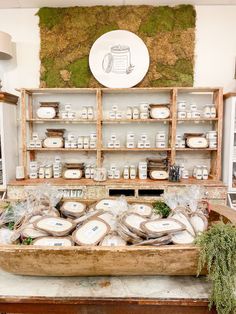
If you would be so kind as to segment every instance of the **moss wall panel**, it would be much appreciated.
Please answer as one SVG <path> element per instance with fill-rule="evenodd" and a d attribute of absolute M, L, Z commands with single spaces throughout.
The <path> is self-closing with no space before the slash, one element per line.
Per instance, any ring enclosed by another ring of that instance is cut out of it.
<path fill-rule="evenodd" d="M 90 49 L 95 40 L 103 34 L 109 31 L 121 29 L 130 31 L 135 33 L 144 41 L 148 48 L 150 56 L 150 67 L 146 76 L 139 86 L 152 86 L 156 87 L 171 86 L 193 86 L 194 62 L 195 32 L 196 13 L 194 7 L 190 5 L 181 5 L 176 7 L 162 6 L 157 7 L 149 6 L 105 6 L 83 7 L 59 8 L 42 8 L 38 11 L 41 40 L 41 49 L 40 53 L 41 65 L 41 87 L 97 87 L 101 85 L 92 77 L 88 63 L 88 57 Z"/>

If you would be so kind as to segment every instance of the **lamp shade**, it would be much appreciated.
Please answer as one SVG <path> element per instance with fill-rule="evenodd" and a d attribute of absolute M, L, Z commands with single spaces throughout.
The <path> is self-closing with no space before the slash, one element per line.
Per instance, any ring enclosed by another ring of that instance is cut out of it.
<path fill-rule="evenodd" d="M 11 59 L 13 54 L 12 50 L 12 46 L 11 37 L 9 34 L 0 31 L 0 60 L 4 60 Z"/>

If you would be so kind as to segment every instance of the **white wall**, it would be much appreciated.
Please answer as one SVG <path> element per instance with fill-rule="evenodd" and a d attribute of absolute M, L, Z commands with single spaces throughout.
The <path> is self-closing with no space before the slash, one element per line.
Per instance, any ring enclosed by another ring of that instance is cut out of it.
<path fill-rule="evenodd" d="M 0 74 L 4 70 L 5 74 L 3 78 L 4 87 L 6 91 L 16 93 L 14 88 L 27 87 L 38 87 L 39 83 L 39 73 L 40 63 L 39 59 L 40 39 L 38 23 L 38 17 L 34 15 L 38 9 L 5 9 L 0 11 L 0 30 L 8 33 L 12 36 L 12 40 L 15 46 L 15 58 L 10 61 L 1 61 L 2 71 L 0 70 Z"/>
<path fill-rule="evenodd" d="M 196 6 L 197 16 L 196 47 L 195 82 L 194 86 L 223 86 L 226 91 L 235 90 L 236 84 L 234 78 L 234 72 L 236 53 L 236 38 L 235 34 L 236 26 L 236 6 Z M 40 66 L 39 57 L 40 41 L 38 23 L 38 18 L 35 14 L 38 9 L 2 9 L 0 12 L 0 30 L 5 31 L 11 34 L 14 42 L 16 43 L 16 60 L 9 61 L 5 61 L 3 66 L 5 71 L 4 82 L 4 86 L 8 91 L 13 92 L 15 88 L 24 87 L 38 87 L 39 83 L 39 70 Z"/>
<path fill-rule="evenodd" d="M 195 65 L 195 86 L 220 86 L 224 87 L 224 92 L 236 90 L 236 82 L 234 79 L 234 74 L 236 55 L 236 38 L 235 34 L 236 26 L 236 6 L 196 6 L 197 16 L 196 48 L 195 52 L 196 56 Z"/>

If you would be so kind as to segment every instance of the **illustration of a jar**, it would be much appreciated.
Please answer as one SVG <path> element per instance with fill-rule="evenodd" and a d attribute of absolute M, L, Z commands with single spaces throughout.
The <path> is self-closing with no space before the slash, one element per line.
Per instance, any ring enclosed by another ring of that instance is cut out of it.
<path fill-rule="evenodd" d="M 131 53 L 130 48 L 129 46 L 121 45 L 116 45 L 111 47 L 110 52 L 105 55 L 103 59 L 102 66 L 103 70 L 107 73 L 124 74 L 129 74 L 133 71 L 134 67 L 131 63 Z"/>

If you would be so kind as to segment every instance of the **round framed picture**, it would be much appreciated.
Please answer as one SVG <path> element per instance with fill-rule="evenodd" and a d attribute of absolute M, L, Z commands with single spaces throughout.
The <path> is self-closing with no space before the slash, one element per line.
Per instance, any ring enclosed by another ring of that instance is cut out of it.
<path fill-rule="evenodd" d="M 135 86 L 143 79 L 147 72 L 149 67 L 149 52 L 144 42 L 135 34 L 131 32 L 123 30 L 116 30 L 104 34 L 96 40 L 91 48 L 89 56 L 89 63 L 90 69 L 96 80 L 106 87 L 113 88 L 127 88 Z"/>

